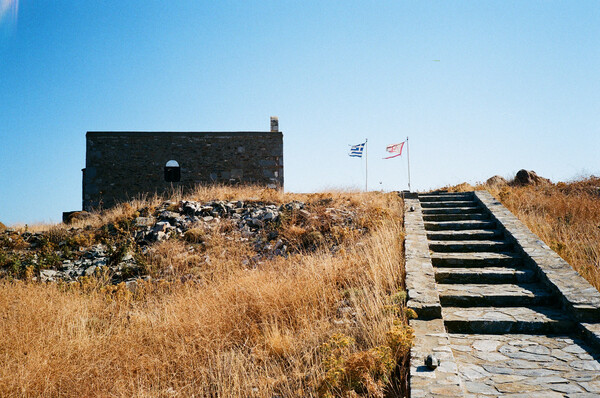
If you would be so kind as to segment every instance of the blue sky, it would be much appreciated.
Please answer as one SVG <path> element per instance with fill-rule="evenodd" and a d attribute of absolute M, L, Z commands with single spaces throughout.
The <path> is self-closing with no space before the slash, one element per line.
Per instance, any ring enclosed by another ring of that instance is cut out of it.
<path fill-rule="evenodd" d="M 427 189 L 455 183 L 482 181 L 495 174 L 510 176 L 523 167 L 556 181 L 600 173 L 600 3 L 596 1 L 461 1 L 217 1 L 160 1 L 0 0 L 0 220 L 6 224 L 60 221 L 61 211 L 81 209 L 81 170 L 85 164 L 85 132 L 89 130 L 121 130 L 210 131 L 269 130 L 269 116 L 278 115 L 284 136 L 285 190 L 307 192 L 335 188 L 364 187 L 364 161 L 347 156 L 348 146 L 369 139 L 369 189 L 406 189 L 406 156 L 384 161 L 385 146 L 409 138 L 413 189 Z"/>

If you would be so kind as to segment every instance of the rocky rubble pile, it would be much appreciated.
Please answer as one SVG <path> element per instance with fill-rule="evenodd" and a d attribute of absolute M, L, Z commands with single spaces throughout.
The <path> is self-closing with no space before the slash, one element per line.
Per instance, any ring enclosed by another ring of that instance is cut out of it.
<path fill-rule="evenodd" d="M 21 239 L 30 254 L 27 261 L 39 269 L 39 280 L 44 282 L 61 281 L 76 281 L 81 277 L 103 275 L 111 279 L 112 283 L 134 283 L 141 278 L 146 279 L 150 278 L 143 264 L 144 255 L 151 251 L 154 244 L 170 239 L 179 239 L 194 243 L 202 243 L 194 238 L 194 230 L 209 233 L 217 228 L 225 221 L 232 230 L 237 230 L 236 239 L 252 243 L 256 252 L 254 257 L 243 261 L 242 265 L 255 266 L 263 259 L 275 256 L 286 256 L 289 248 L 278 233 L 276 228 L 284 213 L 290 214 L 295 213 L 299 219 L 307 220 L 318 217 L 308 212 L 305 203 L 295 201 L 280 205 L 268 204 L 255 201 L 213 201 L 205 203 L 190 201 L 182 201 L 178 203 L 165 202 L 156 209 L 143 208 L 138 211 L 135 218 L 128 220 L 124 238 L 127 243 L 119 245 L 95 242 L 91 246 L 74 248 L 71 252 L 66 250 L 67 242 L 60 242 L 52 246 L 52 265 L 41 259 L 40 248 L 47 244 L 48 237 L 41 233 L 24 232 L 20 234 L 10 229 L 1 233 L 6 241 Z M 356 214 L 350 210 L 327 208 L 324 213 L 333 221 L 343 225 L 351 224 Z M 71 228 L 69 234 L 78 234 L 82 229 Z M 112 224 L 101 228 L 107 229 L 116 228 Z"/>
<path fill-rule="evenodd" d="M 225 219 L 234 221 L 244 237 L 251 237 L 268 223 L 278 221 L 283 210 L 304 210 L 305 204 L 301 202 L 292 202 L 278 206 L 270 204 L 265 205 L 260 203 L 245 203 L 241 201 L 214 201 L 207 203 L 203 203 L 191 201 L 182 201 L 176 210 L 171 203 L 166 202 L 155 212 L 156 216 L 137 217 L 134 221 L 135 226 L 139 228 L 135 238 L 139 244 L 144 245 L 163 240 L 176 236 L 183 238 L 186 231 L 200 224 L 210 228 Z"/>
<path fill-rule="evenodd" d="M 57 270 L 51 269 L 40 270 L 40 280 L 43 282 L 50 282 L 59 280 L 68 281 L 74 281 L 83 276 L 97 276 L 105 270 L 110 270 L 110 276 L 113 282 L 117 283 L 122 281 L 131 282 L 139 279 L 143 270 L 137 263 L 132 252 L 128 252 L 115 264 L 112 260 L 113 256 L 109 255 L 108 246 L 101 244 L 97 244 L 87 249 L 79 259 L 66 259 L 62 260 L 62 264 Z M 112 251 L 117 248 L 111 247 Z M 146 280 L 148 277 L 141 276 Z"/>

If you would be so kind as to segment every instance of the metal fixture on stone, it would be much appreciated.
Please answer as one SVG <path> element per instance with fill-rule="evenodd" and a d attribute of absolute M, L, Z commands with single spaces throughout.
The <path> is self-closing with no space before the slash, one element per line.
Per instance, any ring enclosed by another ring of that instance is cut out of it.
<path fill-rule="evenodd" d="M 434 354 L 430 354 L 426 357 L 425 362 L 425 364 L 428 368 L 432 370 L 436 369 L 439 365 L 440 363 L 440 359 L 436 356 Z"/>

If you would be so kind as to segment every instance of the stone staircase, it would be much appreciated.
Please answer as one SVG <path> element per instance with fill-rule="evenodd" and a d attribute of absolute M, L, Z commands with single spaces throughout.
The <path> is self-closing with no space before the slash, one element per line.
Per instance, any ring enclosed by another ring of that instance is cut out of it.
<path fill-rule="evenodd" d="M 600 397 L 600 294 L 486 192 L 420 194 L 405 200 L 406 253 L 408 305 L 419 314 L 419 318 L 410 322 L 417 334 L 411 361 L 411 397 L 496 396 Z M 440 367 L 432 371 L 423 365 L 423 358 L 431 353 L 441 359 Z"/>
<path fill-rule="evenodd" d="M 483 207 L 474 200 L 473 193 L 419 195 L 428 242 L 442 309 L 442 314 L 447 331 L 451 333 L 488 333 L 492 334 L 513 333 L 566 333 L 574 328 L 574 323 L 569 317 L 561 315 L 558 297 L 543 284 L 533 270 L 525 267 L 522 256 L 505 236 Z"/>

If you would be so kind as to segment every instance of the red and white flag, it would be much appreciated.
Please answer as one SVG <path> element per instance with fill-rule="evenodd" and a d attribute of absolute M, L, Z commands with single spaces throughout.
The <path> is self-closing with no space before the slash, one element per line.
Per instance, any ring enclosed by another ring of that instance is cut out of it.
<path fill-rule="evenodd" d="M 402 143 L 390 145 L 386 147 L 386 151 L 389 153 L 394 154 L 394 155 L 388 157 L 382 158 L 385 159 L 389 159 L 394 158 L 401 155 L 402 153 L 403 146 L 405 142 L 402 142 Z"/>

